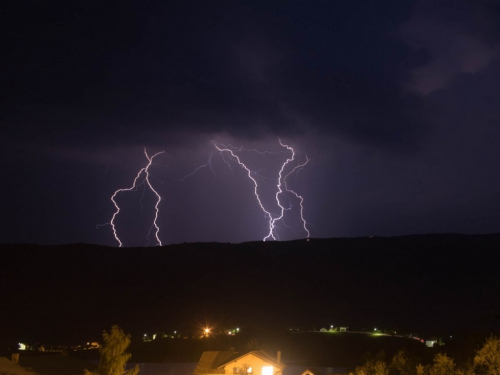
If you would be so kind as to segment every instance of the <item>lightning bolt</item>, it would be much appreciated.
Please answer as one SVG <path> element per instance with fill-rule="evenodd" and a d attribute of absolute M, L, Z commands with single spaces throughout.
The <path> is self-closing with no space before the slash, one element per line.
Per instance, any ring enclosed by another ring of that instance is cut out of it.
<path fill-rule="evenodd" d="M 284 153 L 287 151 L 271 151 L 267 150 L 263 151 L 260 151 L 256 149 L 248 149 L 241 147 L 243 146 L 237 147 L 233 146 L 230 144 L 224 145 L 222 144 L 220 144 L 226 148 L 231 148 L 235 151 L 242 152 L 252 152 L 256 153 L 260 155 L 270 154 L 274 155 L 282 153 Z"/>
<path fill-rule="evenodd" d="M 196 174 L 199 170 L 204 168 L 209 167 L 209 168 L 215 177 L 215 172 L 212 167 L 212 161 L 213 153 L 214 152 L 210 153 L 208 162 L 199 166 L 193 170 L 194 171 L 184 176 L 183 178 L 178 180 L 178 181 L 183 182 L 188 178 Z"/>
<path fill-rule="evenodd" d="M 260 207 L 268 220 L 269 230 L 268 234 L 263 239 L 264 242 L 270 239 L 279 240 L 279 237 L 276 232 L 276 223 L 281 220 L 286 227 L 288 227 L 283 220 L 285 211 L 291 209 L 291 202 L 290 207 L 286 208 L 280 203 L 280 197 L 285 191 L 294 195 L 300 202 L 300 216 L 308 238 L 311 234 L 307 228 L 307 224 L 304 218 L 303 211 L 303 206 L 304 198 L 293 190 L 289 189 L 286 180 L 290 175 L 303 168 L 309 161 L 306 155 L 306 161 L 297 165 L 287 174 L 283 177 L 287 165 L 295 160 L 295 151 L 291 146 L 284 144 L 279 138 L 279 144 L 287 150 L 277 152 L 265 151 L 261 152 L 254 149 L 245 149 L 242 147 L 237 148 L 231 145 L 217 144 L 214 140 L 213 145 L 221 154 L 226 153 L 244 169 L 247 171 L 247 175 L 252 181 L 254 185 L 254 193 Z M 240 151 L 255 152 L 261 155 L 268 154 L 276 154 L 290 151 L 291 155 L 282 165 L 278 173 L 277 186 L 277 190 L 275 194 L 275 199 L 280 211 L 279 215 L 273 214 L 265 208 L 258 193 L 258 183 L 254 176 L 262 177 L 258 173 L 251 170 L 242 162 L 240 158 L 235 152 L 242 152 Z M 222 158 L 227 163 L 224 157 Z"/>
<path fill-rule="evenodd" d="M 281 204 L 279 198 L 280 194 L 283 192 L 281 188 L 282 180 L 282 174 L 287 164 L 294 161 L 295 155 L 294 149 L 291 147 L 282 143 L 279 138 L 279 142 L 281 146 L 287 148 L 292 154 L 291 158 L 286 159 L 281 168 L 278 175 L 278 182 L 277 186 L 278 190 L 275 195 L 276 201 L 281 210 L 280 215 L 272 219 L 270 223 L 270 228 L 269 234 L 262 240 L 265 241 L 270 238 L 276 240 L 275 233 L 275 226 L 276 222 L 282 219 L 284 215 L 285 208 Z"/>
<path fill-rule="evenodd" d="M 153 227 L 156 228 L 155 236 L 159 246 L 163 246 L 159 238 L 159 231 L 160 229 L 157 224 L 157 220 L 159 212 L 159 205 L 161 201 L 161 197 L 151 184 L 149 179 L 150 175 L 149 172 L 149 168 L 152 164 L 155 157 L 165 152 L 163 151 L 159 152 L 150 157 L 147 152 L 146 148 L 144 148 L 144 154 L 148 160 L 148 164 L 139 171 L 135 178 L 131 187 L 127 188 L 117 189 L 111 197 L 111 201 L 112 201 L 116 209 L 109 224 L 111 225 L 113 230 L 114 236 L 118 243 L 119 243 L 119 247 L 123 247 L 123 244 L 119 237 L 117 233 L 115 222 L 114 222 L 120 211 L 120 208 L 115 199 L 118 194 L 122 192 L 136 191 L 137 187 L 145 182 L 147 185 L 156 196 L 157 200 L 155 206 L 155 217 L 152 225 L 148 234 L 148 237 Z M 139 184 L 137 183 L 143 173 L 145 177 L 143 181 Z"/>
<path fill-rule="evenodd" d="M 309 160 L 306 154 L 306 161 L 297 163 L 287 174 L 286 172 L 295 160 L 296 156 L 294 148 L 284 143 L 279 138 L 279 145 L 286 150 L 276 152 L 270 151 L 260 151 L 253 149 L 236 148 L 231 145 L 220 144 L 213 141 L 214 148 L 220 153 L 223 161 L 232 171 L 230 161 L 236 161 L 247 173 L 248 177 L 253 183 L 255 197 L 268 222 L 268 232 L 262 241 L 279 240 L 276 223 L 281 222 L 285 227 L 291 229 L 284 221 L 285 211 L 292 210 L 292 202 L 287 194 L 293 195 L 300 203 L 300 216 L 304 230 L 309 238 L 310 234 L 307 223 L 304 217 L 304 198 L 294 190 L 289 187 L 287 179 L 298 172 L 308 164 Z M 121 210 L 116 200 L 117 196 L 123 192 L 137 191 L 138 187 L 142 185 L 149 188 L 156 195 L 155 214 L 153 222 L 147 234 L 148 244 L 150 235 L 153 231 L 158 245 L 162 245 L 159 235 L 160 228 L 157 223 L 159 212 L 159 206 L 162 199 L 151 183 L 149 170 L 153 162 L 156 157 L 165 152 L 162 151 L 150 156 L 144 147 L 144 154 L 148 162 L 136 175 L 130 187 L 116 190 L 110 198 L 116 209 L 109 224 L 112 228 L 114 236 L 120 247 L 124 246 L 118 234 L 115 221 Z M 262 176 L 258 171 L 253 171 L 243 162 L 238 154 L 240 152 L 250 152 L 264 155 L 286 153 L 291 153 L 280 167 L 277 179 Z M 275 186 L 276 191 L 274 197 L 279 210 L 279 214 L 273 213 L 265 207 L 258 191 L 259 185 L 258 179 L 264 184 Z M 209 156 L 208 162 L 201 165 L 178 181 L 184 181 L 194 175 L 202 168 L 209 168 L 215 176 L 212 166 L 213 151 Z M 287 198 L 288 207 L 281 203 L 283 197 Z"/>
<path fill-rule="evenodd" d="M 310 236 L 310 232 L 307 228 L 307 223 L 304 218 L 303 211 L 304 210 L 303 206 L 304 198 L 296 192 L 293 190 L 289 189 L 286 180 L 288 177 L 296 171 L 298 171 L 304 167 L 308 164 L 309 160 L 306 154 L 306 161 L 302 163 L 300 163 L 292 169 L 292 171 L 285 176 L 284 179 L 285 190 L 293 194 L 297 198 L 300 200 L 300 215 L 303 225 L 303 227 L 307 234 L 307 238 L 311 237 Z"/>
<path fill-rule="evenodd" d="M 256 180 L 252 175 L 252 171 L 240 160 L 239 156 L 235 154 L 233 150 L 224 145 L 219 146 L 216 142 L 213 142 L 216 149 L 220 152 L 227 152 L 241 167 L 247 171 L 247 175 L 252 181 L 254 185 L 254 193 L 258 202 L 258 203 L 265 215 L 269 220 L 270 229 L 272 226 L 273 218 L 270 212 L 266 210 L 261 200 L 257 190 L 258 188 L 258 184 Z"/>

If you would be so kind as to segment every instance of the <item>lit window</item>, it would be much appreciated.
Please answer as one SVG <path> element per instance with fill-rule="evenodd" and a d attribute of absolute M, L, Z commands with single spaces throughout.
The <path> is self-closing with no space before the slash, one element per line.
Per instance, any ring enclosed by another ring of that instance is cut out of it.
<path fill-rule="evenodd" d="M 233 374 L 239 374 L 240 372 L 240 368 L 238 367 L 234 367 L 233 370 Z"/>
<path fill-rule="evenodd" d="M 248 374 L 252 374 L 253 372 L 253 368 L 252 367 L 248 367 L 246 373 Z"/>
<path fill-rule="evenodd" d="M 263 366 L 262 369 L 262 375 L 273 375 L 273 366 Z"/>

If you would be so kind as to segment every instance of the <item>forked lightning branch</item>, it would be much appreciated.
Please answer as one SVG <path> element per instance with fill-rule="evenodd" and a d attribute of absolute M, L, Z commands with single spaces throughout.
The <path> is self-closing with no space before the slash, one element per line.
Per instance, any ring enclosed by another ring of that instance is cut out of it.
<path fill-rule="evenodd" d="M 285 215 L 292 207 L 286 208 L 282 202 L 285 194 L 292 194 L 299 202 L 299 214 L 305 238 L 309 238 L 310 234 L 307 223 L 304 217 L 304 198 L 294 190 L 290 188 L 287 179 L 308 164 L 309 160 L 306 155 L 305 161 L 297 161 L 295 149 L 279 140 L 279 144 L 284 149 L 277 152 L 267 151 L 260 151 L 253 149 L 236 148 L 232 146 L 213 142 L 215 148 L 220 154 L 226 166 L 231 168 L 231 162 L 235 163 L 246 171 L 249 181 L 253 186 L 253 193 L 257 204 L 265 215 L 268 229 L 262 240 L 279 240 L 278 229 L 278 224 L 288 227 L 284 221 Z M 263 155 L 268 154 L 274 155 L 286 153 L 290 154 L 281 165 L 276 177 L 269 180 L 275 184 L 274 207 L 266 207 L 259 191 L 258 172 L 252 171 L 242 159 L 241 152 L 251 152 Z M 144 148 L 144 154 L 147 160 L 146 166 L 139 170 L 130 187 L 116 190 L 110 198 L 115 207 L 115 211 L 109 223 L 97 226 L 111 225 L 113 234 L 120 247 L 123 247 L 123 243 L 118 234 L 116 220 L 121 211 L 120 207 L 115 198 L 120 194 L 137 190 L 138 186 L 145 184 L 156 196 L 156 202 L 154 207 L 155 215 L 147 237 L 154 231 L 157 245 L 162 246 L 159 234 L 160 230 L 158 219 L 160 210 L 161 196 L 151 183 L 149 169 L 153 163 L 153 159 L 165 151 L 158 152 L 150 157 Z M 193 176 L 202 169 L 208 167 L 215 176 L 212 164 L 213 153 L 211 153 L 208 162 L 199 166 L 178 181 L 181 182 Z"/>

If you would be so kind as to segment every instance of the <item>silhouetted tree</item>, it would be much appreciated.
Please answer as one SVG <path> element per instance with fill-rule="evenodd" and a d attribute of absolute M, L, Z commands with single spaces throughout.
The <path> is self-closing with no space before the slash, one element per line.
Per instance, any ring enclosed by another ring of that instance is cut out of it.
<path fill-rule="evenodd" d="M 125 371 L 126 362 L 130 359 L 131 354 L 126 351 L 130 344 L 131 340 L 129 334 L 125 334 L 123 330 L 118 326 L 114 324 L 109 332 L 103 331 L 103 345 L 99 348 L 100 354 L 100 362 L 97 370 L 92 372 L 85 370 L 85 375 L 137 375 L 139 372 L 139 368 L 136 364 L 135 368 Z"/>
<path fill-rule="evenodd" d="M 410 358 L 404 350 L 399 350 L 394 356 L 389 366 L 390 370 L 391 370 L 391 374 L 402 375 L 416 375 L 417 370 L 416 365 L 416 361 L 412 358 Z"/>
<path fill-rule="evenodd" d="M 446 354 L 439 353 L 435 355 L 433 360 L 433 364 L 430 368 L 429 375 L 452 375 L 456 374 L 456 366 L 453 359 L 447 356 Z"/>
<path fill-rule="evenodd" d="M 486 341 L 482 348 L 478 351 L 474 359 L 474 369 L 476 374 L 481 375 L 500 375 L 500 339 L 495 336 L 490 336 Z"/>
<path fill-rule="evenodd" d="M 383 351 L 374 356 L 370 355 L 367 361 L 364 365 L 355 367 L 354 374 L 351 373 L 350 375 L 389 375 L 389 368 L 384 360 L 385 356 L 385 352 Z"/>

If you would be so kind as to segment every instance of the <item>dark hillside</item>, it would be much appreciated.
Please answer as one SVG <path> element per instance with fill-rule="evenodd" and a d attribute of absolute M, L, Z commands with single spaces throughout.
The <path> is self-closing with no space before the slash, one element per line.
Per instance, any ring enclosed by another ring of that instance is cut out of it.
<path fill-rule="evenodd" d="M 328 367 L 347 367 L 352 369 L 357 365 L 362 363 L 368 352 L 375 354 L 384 351 L 388 360 L 399 350 L 403 349 L 424 361 L 432 359 L 432 351 L 423 344 L 408 338 L 384 336 L 377 336 L 370 334 L 345 333 L 341 332 L 331 333 L 292 333 L 288 332 L 275 335 L 266 339 L 258 339 L 269 353 L 275 354 L 279 349 L 282 353 L 282 360 L 291 365 L 315 366 Z M 136 344 L 132 346 L 132 355 L 136 362 L 197 362 L 203 350 L 226 350 L 233 347 L 238 353 L 248 351 L 247 345 L 247 337 L 228 337 L 197 340 L 169 339 L 156 340 L 152 342 Z"/>
<path fill-rule="evenodd" d="M 488 333 L 498 329 L 500 310 L 500 275 L 498 271 L 500 243 L 500 235 L 420 235 L 389 238 L 358 238 L 316 239 L 287 242 L 255 242 L 239 244 L 198 243 L 146 248 L 113 248 L 82 244 L 62 246 L 4 245 L 0 247 L 2 263 L 0 282 L 2 289 L 0 330 L 3 341 L 78 341 L 99 339 L 101 330 L 117 323 L 133 333 L 181 330 L 193 332 L 206 322 L 223 326 L 320 328 L 331 324 L 370 329 L 377 327 L 445 336 L 451 332 L 479 331 Z"/>

